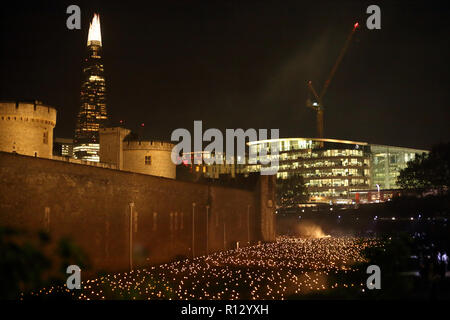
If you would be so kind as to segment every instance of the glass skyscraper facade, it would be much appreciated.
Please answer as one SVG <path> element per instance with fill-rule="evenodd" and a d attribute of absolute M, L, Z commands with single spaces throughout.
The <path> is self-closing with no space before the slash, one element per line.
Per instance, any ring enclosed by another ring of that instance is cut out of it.
<path fill-rule="evenodd" d="M 99 129 L 105 126 L 108 119 L 106 104 L 106 88 L 104 74 L 104 68 L 102 56 L 102 45 L 100 23 L 100 18 L 96 13 L 90 25 L 87 44 L 87 55 L 83 62 L 83 78 L 80 95 L 80 109 L 77 118 L 74 141 L 74 147 L 73 149 L 74 157 L 78 159 L 99 162 Z"/>

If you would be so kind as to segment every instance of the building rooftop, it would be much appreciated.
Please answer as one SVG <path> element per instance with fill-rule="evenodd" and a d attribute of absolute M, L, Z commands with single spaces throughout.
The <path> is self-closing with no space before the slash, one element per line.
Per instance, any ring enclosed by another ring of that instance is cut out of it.
<path fill-rule="evenodd" d="M 251 145 L 263 143 L 289 141 L 295 141 L 302 140 L 306 141 L 307 140 L 323 142 L 327 142 L 340 143 L 347 144 L 364 145 L 368 145 L 368 143 L 366 142 L 361 142 L 346 140 L 334 139 L 314 138 L 303 138 L 300 137 L 296 138 L 289 138 L 269 139 L 250 142 L 247 144 Z"/>

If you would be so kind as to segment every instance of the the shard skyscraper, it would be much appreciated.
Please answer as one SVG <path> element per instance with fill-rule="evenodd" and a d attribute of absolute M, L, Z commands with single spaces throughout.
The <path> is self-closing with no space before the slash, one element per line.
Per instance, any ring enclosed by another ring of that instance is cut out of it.
<path fill-rule="evenodd" d="M 74 158 L 91 161 L 99 161 L 99 128 L 104 127 L 108 118 L 106 104 L 106 90 L 104 74 L 104 68 L 102 56 L 102 45 L 100 23 L 100 18 L 98 14 L 94 14 L 89 30 L 87 45 L 87 54 L 83 62 L 83 80 L 81 86 L 81 90 L 80 109 L 77 118 L 74 141 Z"/>

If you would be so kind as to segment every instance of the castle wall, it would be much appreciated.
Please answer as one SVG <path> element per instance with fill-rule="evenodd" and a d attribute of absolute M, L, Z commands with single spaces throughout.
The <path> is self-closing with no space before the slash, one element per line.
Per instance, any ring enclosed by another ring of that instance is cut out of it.
<path fill-rule="evenodd" d="M 192 183 L 128 172 L 0 152 L 0 225 L 35 230 L 48 230 L 53 239 L 68 235 L 89 254 L 92 268 L 86 271 L 123 271 L 129 268 L 130 222 L 132 226 L 133 262 L 136 268 L 169 261 L 177 257 L 191 257 L 193 252 L 197 256 L 210 252 L 232 248 L 238 240 L 241 246 L 245 246 L 250 238 L 250 243 L 273 240 L 273 208 L 268 208 L 266 200 L 275 196 L 265 194 L 269 189 L 265 188 L 267 180 L 264 176 L 255 192 Z"/>
<path fill-rule="evenodd" d="M 11 152 L 15 152 L 19 154 L 48 158 L 52 158 L 53 142 L 53 132 L 56 122 L 56 111 L 54 108 L 37 103 L 37 104 L 21 102 L 13 102 L 0 102 L 0 151 Z"/>
<path fill-rule="evenodd" d="M 99 133 L 100 149 L 99 154 L 101 163 L 114 164 L 119 170 L 123 170 L 123 139 L 130 133 L 129 129 L 118 127 L 114 127 L 110 128 L 100 128 Z"/>
<path fill-rule="evenodd" d="M 174 144 L 156 141 L 130 141 L 123 143 L 123 170 L 164 177 L 175 179 L 176 175 L 176 167 L 171 158 L 171 152 Z M 146 157 L 150 157 L 148 162 L 146 162 Z"/>
<path fill-rule="evenodd" d="M 274 241 L 276 236 L 275 221 L 274 211 L 276 204 L 275 194 L 276 184 L 276 175 L 262 175 L 258 184 L 258 194 L 259 198 L 258 205 L 259 205 L 257 209 L 259 213 L 255 220 L 257 224 L 257 230 L 261 232 L 258 236 L 266 241 Z"/>

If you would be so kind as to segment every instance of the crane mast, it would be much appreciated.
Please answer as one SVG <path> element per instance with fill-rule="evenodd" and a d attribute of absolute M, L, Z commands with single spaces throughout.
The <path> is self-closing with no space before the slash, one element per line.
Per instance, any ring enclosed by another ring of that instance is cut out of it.
<path fill-rule="evenodd" d="M 315 100 L 313 103 L 309 98 L 307 101 L 306 106 L 312 108 L 316 111 L 316 116 L 317 134 L 318 138 L 324 138 L 324 110 L 323 99 L 334 76 L 350 44 L 354 34 L 359 26 L 357 21 L 353 26 L 353 27 L 345 42 L 343 47 L 330 73 L 327 78 L 319 95 L 313 86 L 312 81 L 308 81 L 308 89 L 313 96 Z"/>

